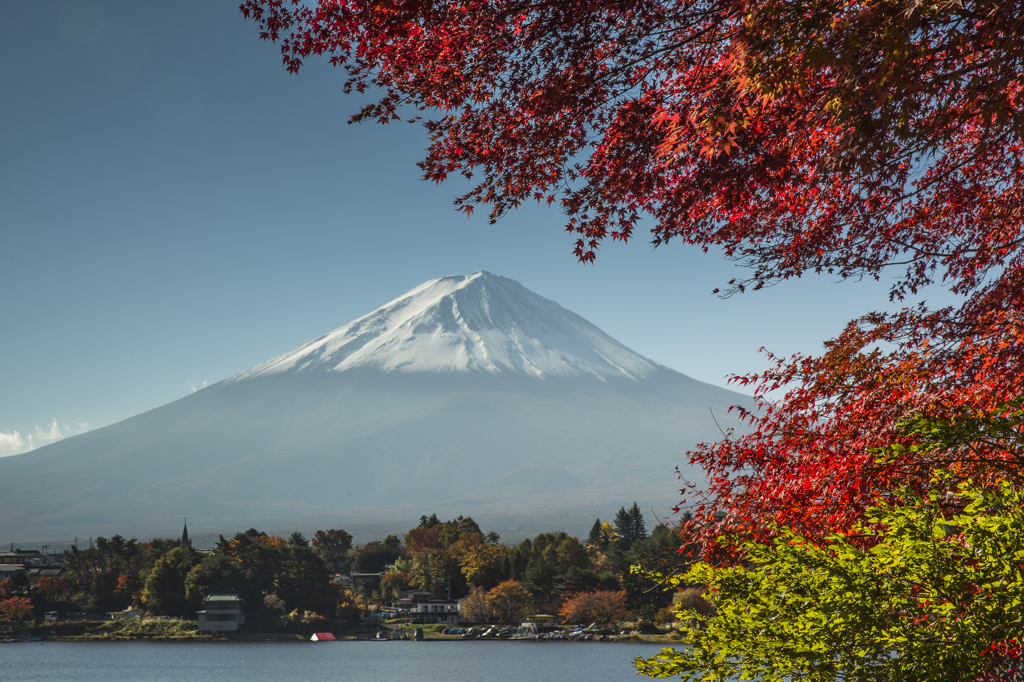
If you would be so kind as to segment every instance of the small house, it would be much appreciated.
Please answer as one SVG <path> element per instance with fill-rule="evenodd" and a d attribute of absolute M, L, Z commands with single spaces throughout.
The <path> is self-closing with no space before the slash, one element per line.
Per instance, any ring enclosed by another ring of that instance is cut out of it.
<path fill-rule="evenodd" d="M 209 595 L 203 602 L 204 610 L 197 612 L 198 628 L 199 632 L 237 632 L 245 624 L 245 614 L 242 609 L 244 602 L 237 594 L 224 594 L 222 595 Z"/>
<path fill-rule="evenodd" d="M 140 619 L 142 616 L 142 611 L 134 606 L 126 608 L 122 611 L 112 612 L 108 612 L 106 615 L 107 619 L 112 620 L 119 620 Z"/>
<path fill-rule="evenodd" d="M 431 599 L 415 603 L 413 608 L 410 608 L 410 616 L 415 623 L 436 623 L 454 626 L 459 624 L 461 620 L 459 612 L 459 602 L 455 600 Z"/>

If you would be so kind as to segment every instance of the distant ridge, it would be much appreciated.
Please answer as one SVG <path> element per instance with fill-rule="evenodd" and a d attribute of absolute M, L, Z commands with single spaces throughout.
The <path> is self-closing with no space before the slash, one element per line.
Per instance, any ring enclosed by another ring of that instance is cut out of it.
<path fill-rule="evenodd" d="M 677 466 L 691 479 L 701 473 L 688 470 L 684 452 L 700 441 L 721 438 L 711 412 L 723 421 L 730 405 L 751 403 L 748 397 L 694 380 L 635 353 L 577 315 L 507 278 L 481 272 L 432 280 L 316 340 L 167 405 L 115 424 L 0 461 L 0 542 L 108 535 L 180 534 L 180 517 L 193 519 L 193 534 L 242 530 L 247 528 L 412 527 L 422 513 L 468 514 L 500 533 L 510 528 L 582 529 L 634 500 L 665 515 L 678 498 Z"/>

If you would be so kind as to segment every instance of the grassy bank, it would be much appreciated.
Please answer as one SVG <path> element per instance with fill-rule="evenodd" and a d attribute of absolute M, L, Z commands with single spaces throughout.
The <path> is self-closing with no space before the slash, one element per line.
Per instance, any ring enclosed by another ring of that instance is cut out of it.
<path fill-rule="evenodd" d="M 31 637 L 38 637 L 48 641 L 279 641 L 308 641 L 313 632 L 281 632 L 251 631 L 235 633 L 199 633 L 197 621 L 162 617 L 98 622 L 74 621 L 44 624 L 9 633 L 4 636 L 19 637 L 21 632 L 26 632 Z M 332 632 L 338 640 L 347 641 L 374 638 L 377 632 L 375 627 L 342 627 L 324 624 L 323 630 Z M 611 637 L 608 641 L 619 642 L 652 643 L 670 646 L 676 641 L 667 634 L 647 635 L 636 634 Z M 426 641 L 447 641 L 462 640 L 461 635 L 446 635 L 442 633 L 444 626 L 436 625 L 416 626 L 406 625 L 405 634 L 412 635 L 416 627 L 422 627 Z M 392 625 L 389 629 L 397 633 L 401 629 Z"/>

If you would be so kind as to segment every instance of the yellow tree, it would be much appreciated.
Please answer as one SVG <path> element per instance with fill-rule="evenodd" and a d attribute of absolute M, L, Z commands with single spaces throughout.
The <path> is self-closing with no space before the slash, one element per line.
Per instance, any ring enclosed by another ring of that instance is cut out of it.
<path fill-rule="evenodd" d="M 487 591 L 481 588 L 476 588 L 471 593 L 464 601 L 462 608 L 467 619 L 473 622 L 480 623 L 490 621 L 491 611 L 489 604 Z"/>
<path fill-rule="evenodd" d="M 487 604 L 490 608 L 490 612 L 498 623 L 511 624 L 521 622 L 523 612 L 526 608 L 526 603 L 529 599 L 529 594 L 518 581 L 505 581 L 493 590 L 487 593 Z"/>
<path fill-rule="evenodd" d="M 487 602 L 494 620 L 506 624 L 512 624 L 520 621 L 530 596 L 518 581 L 509 580 L 501 583 L 487 593 Z"/>
<path fill-rule="evenodd" d="M 502 575 L 501 564 L 506 552 L 506 548 L 486 543 L 466 548 L 461 554 L 460 563 L 463 574 L 469 584 L 491 589 L 500 582 Z"/>

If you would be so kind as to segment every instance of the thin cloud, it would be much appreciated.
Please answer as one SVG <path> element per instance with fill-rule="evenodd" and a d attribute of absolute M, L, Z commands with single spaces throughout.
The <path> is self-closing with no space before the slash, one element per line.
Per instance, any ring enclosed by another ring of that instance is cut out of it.
<path fill-rule="evenodd" d="M 34 429 L 35 433 L 24 436 L 17 430 L 6 432 L 0 431 L 0 457 L 21 454 L 60 440 L 68 436 L 80 434 L 88 430 L 88 422 L 78 422 L 73 428 L 70 424 L 66 424 L 61 427 L 55 418 L 48 426 L 44 427 L 36 425 Z"/>
<path fill-rule="evenodd" d="M 8 456 L 23 453 L 26 449 L 26 441 L 17 430 L 10 432 L 4 432 L 0 431 L 0 456 Z"/>
<path fill-rule="evenodd" d="M 208 382 L 204 380 L 200 383 L 187 382 L 190 388 L 192 394 L 208 386 Z"/>

